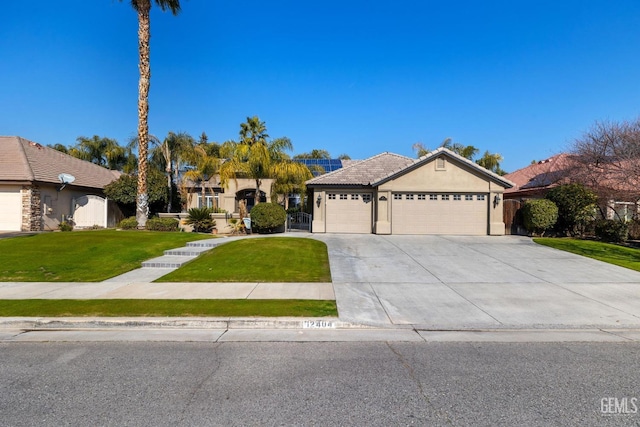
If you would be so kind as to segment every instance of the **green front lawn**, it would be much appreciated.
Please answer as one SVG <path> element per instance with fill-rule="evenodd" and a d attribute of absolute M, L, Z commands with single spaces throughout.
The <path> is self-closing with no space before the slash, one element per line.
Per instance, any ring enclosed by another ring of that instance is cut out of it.
<path fill-rule="evenodd" d="M 280 237 L 269 237 L 267 238 L 248 238 L 227 243 L 207 252 L 179 269 L 161 278 L 157 282 L 331 282 L 331 277 L 326 243 L 306 238 Z"/>
<path fill-rule="evenodd" d="M 58 317 L 181 317 L 277 317 L 281 316 L 292 317 L 316 317 L 337 316 L 336 301 L 301 300 L 113 300 L 50 300 L 36 299 L 34 300 L 0 300 L 0 317 L 31 317 L 35 316 Z"/>
<path fill-rule="evenodd" d="M 595 241 L 571 239 L 567 238 L 533 238 L 534 242 L 540 244 L 602 261 L 635 270 L 640 272 L 640 250 L 623 246 Z"/>
<path fill-rule="evenodd" d="M 0 281 L 96 282 L 102 281 L 140 267 L 143 261 L 162 255 L 165 250 L 184 246 L 187 242 L 213 237 L 207 235 L 188 233 L 179 233 L 143 231 L 91 230 L 93 231 L 54 232 L 0 239 Z"/>

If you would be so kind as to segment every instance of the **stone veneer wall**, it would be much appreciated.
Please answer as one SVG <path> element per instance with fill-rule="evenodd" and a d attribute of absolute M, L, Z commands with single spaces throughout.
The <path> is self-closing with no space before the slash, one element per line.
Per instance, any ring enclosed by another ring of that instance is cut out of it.
<path fill-rule="evenodd" d="M 21 191 L 22 195 L 22 231 L 40 231 L 42 228 L 42 216 L 40 190 L 38 186 L 33 185 L 31 186 L 23 186 Z"/>

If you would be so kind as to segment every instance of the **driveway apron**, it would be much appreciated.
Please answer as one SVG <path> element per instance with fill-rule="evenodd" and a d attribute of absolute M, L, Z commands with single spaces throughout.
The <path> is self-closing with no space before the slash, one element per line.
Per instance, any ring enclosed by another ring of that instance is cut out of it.
<path fill-rule="evenodd" d="M 379 326 L 404 325 L 422 329 L 546 328 L 640 327 L 640 273 L 630 270 L 535 244 L 530 238 L 519 236 L 390 236 L 339 234 L 320 234 L 312 236 L 327 243 L 336 298 L 341 320 Z"/>

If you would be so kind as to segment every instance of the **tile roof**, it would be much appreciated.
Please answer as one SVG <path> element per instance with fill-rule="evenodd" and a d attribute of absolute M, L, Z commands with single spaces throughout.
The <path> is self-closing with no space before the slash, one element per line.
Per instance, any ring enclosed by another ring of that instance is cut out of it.
<path fill-rule="evenodd" d="M 508 188 L 514 185 L 511 181 L 486 169 L 467 159 L 443 147 L 441 147 L 418 159 L 413 159 L 393 153 L 385 152 L 362 161 L 356 162 L 331 173 L 319 176 L 306 182 L 307 186 L 324 185 L 377 186 L 398 175 L 414 169 L 430 161 L 439 155 L 443 154 L 460 162 L 486 176 L 490 179 L 498 182 Z"/>
<path fill-rule="evenodd" d="M 569 171 L 575 167 L 575 162 L 566 152 L 550 157 L 550 158 L 533 164 L 504 176 L 516 184 L 514 187 L 505 191 L 506 194 L 511 193 L 544 189 L 557 184 L 567 177 Z"/>
<path fill-rule="evenodd" d="M 596 166 L 589 162 L 590 158 L 582 159 L 576 155 L 562 153 L 513 172 L 504 176 L 516 183 L 515 187 L 504 192 L 516 196 L 538 195 L 555 186 L 573 182 L 578 182 L 599 192 L 611 192 L 616 193 L 615 197 L 637 199 L 638 189 L 640 181 L 632 175 L 624 172 L 634 168 L 628 160 L 624 160 Z"/>
<path fill-rule="evenodd" d="M 119 177 L 121 173 L 117 171 L 113 171 L 87 161 L 81 160 L 53 149 L 20 137 L 10 136 L 0 136 L 0 181 L 23 181 L 60 184 L 58 175 L 62 173 L 71 174 L 77 179 L 70 185 L 82 187 L 95 188 L 102 188 Z"/>
<path fill-rule="evenodd" d="M 398 172 L 413 164 L 417 160 L 396 154 L 385 152 L 358 162 L 354 162 L 347 166 L 332 172 L 314 178 L 306 182 L 307 186 L 320 185 L 342 185 L 365 186 L 371 185 L 387 176 Z"/>

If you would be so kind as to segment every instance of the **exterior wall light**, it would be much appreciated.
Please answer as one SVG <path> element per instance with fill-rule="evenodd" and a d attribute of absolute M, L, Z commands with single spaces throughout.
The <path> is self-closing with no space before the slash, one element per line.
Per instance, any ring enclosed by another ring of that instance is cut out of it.
<path fill-rule="evenodd" d="M 318 194 L 316 201 L 317 206 L 320 207 L 322 200 L 321 194 Z"/>
<path fill-rule="evenodd" d="M 497 207 L 499 204 L 501 200 L 500 195 L 498 194 L 496 194 L 494 198 L 494 207 Z"/>

